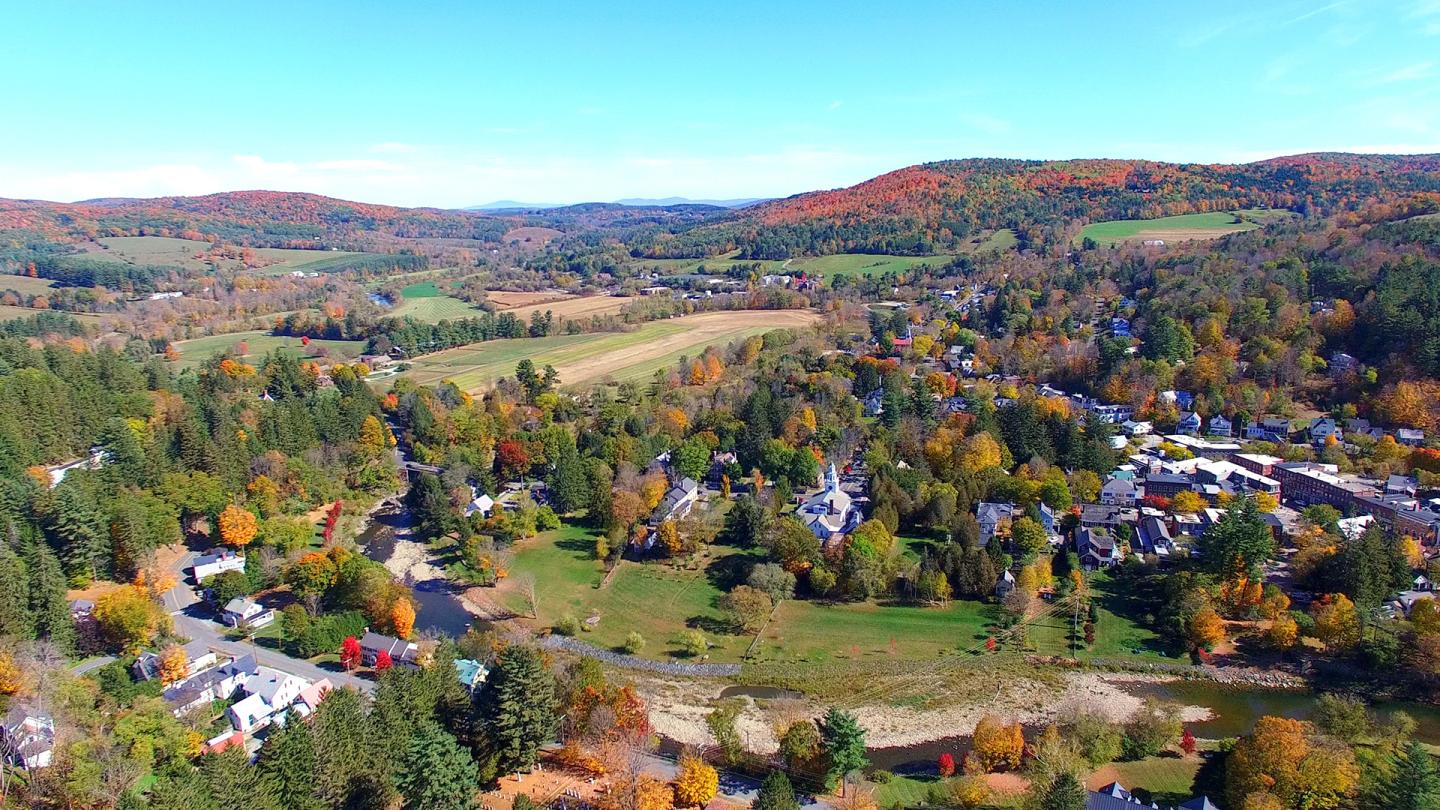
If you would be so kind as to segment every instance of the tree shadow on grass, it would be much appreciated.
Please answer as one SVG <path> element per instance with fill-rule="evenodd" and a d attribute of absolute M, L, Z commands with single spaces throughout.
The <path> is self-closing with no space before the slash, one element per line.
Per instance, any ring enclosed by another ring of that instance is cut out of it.
<path fill-rule="evenodd" d="M 705 568 L 705 576 L 711 585 L 722 592 L 728 592 L 736 586 L 744 583 L 756 558 L 749 555 L 736 553 L 715 558 Z"/>
<path fill-rule="evenodd" d="M 575 552 L 578 554 L 582 554 L 587 557 L 593 556 L 595 548 L 595 540 L 593 536 L 588 536 L 584 537 L 569 537 L 556 541 L 556 547 L 562 550 Z"/>
<path fill-rule="evenodd" d="M 685 623 L 686 627 L 699 630 L 714 635 L 724 635 L 733 634 L 734 628 L 729 622 L 709 616 L 697 615 L 688 618 Z"/>

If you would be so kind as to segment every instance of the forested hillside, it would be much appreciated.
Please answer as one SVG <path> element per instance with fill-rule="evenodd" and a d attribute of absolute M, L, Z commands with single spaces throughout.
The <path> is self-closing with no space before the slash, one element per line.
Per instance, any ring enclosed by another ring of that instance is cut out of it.
<path fill-rule="evenodd" d="M 1238 165 L 1180 164 L 1130 160 L 1039 161 L 988 159 L 945 161 L 904 168 L 844 189 L 812 192 L 747 208 L 737 222 L 698 228 L 673 239 L 637 246 L 637 253 L 655 256 L 693 256 L 739 248 L 742 257 L 768 259 L 846 252 L 870 252 L 921 255 L 955 249 L 976 232 L 996 228 L 1062 230 L 1074 222 L 1150 218 L 1189 213 L 1271 207 L 1321 214 L 1350 209 L 1366 201 L 1440 189 L 1440 156 L 1311 154 Z"/>

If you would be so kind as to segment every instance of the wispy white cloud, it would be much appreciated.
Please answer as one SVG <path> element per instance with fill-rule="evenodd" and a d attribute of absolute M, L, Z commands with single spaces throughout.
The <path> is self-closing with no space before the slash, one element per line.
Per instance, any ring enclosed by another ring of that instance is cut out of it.
<path fill-rule="evenodd" d="M 1434 74 L 1435 63 L 1431 61 L 1426 61 L 1405 66 L 1381 76 L 1377 81 L 1383 84 L 1414 81 L 1430 78 Z"/>
<path fill-rule="evenodd" d="M 828 105 L 827 109 L 832 111 L 840 108 L 843 106 L 843 102 L 840 100 L 832 100 Z"/>

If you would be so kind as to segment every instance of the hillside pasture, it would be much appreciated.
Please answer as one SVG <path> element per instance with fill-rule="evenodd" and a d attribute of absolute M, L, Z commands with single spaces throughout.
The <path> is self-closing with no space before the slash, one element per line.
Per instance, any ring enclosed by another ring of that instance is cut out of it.
<path fill-rule="evenodd" d="M 1103 245 L 1137 241 L 1161 240 L 1167 243 L 1218 238 L 1233 233 L 1248 231 L 1295 216 L 1292 212 L 1272 209 L 1245 209 L 1237 211 L 1179 215 L 1154 219 L 1117 220 L 1091 223 L 1082 229 L 1079 239 L 1089 238 Z"/>
<path fill-rule="evenodd" d="M 25 296 L 47 294 L 55 286 L 53 281 L 48 279 L 17 275 L 0 275 L 0 290 L 13 290 Z"/>
<path fill-rule="evenodd" d="M 133 265 L 157 265 L 178 267 L 197 272 L 209 269 L 210 264 L 195 257 L 208 251 L 211 246 L 210 242 L 159 236 L 105 237 L 83 245 L 86 257 L 120 262 Z M 354 258 L 376 254 L 344 251 L 273 248 L 255 248 L 254 253 L 268 263 L 254 272 L 265 275 L 278 275 L 298 270 L 306 272 L 325 272 L 342 267 Z M 233 260 L 220 261 L 220 267 L 225 270 L 242 270 L 240 262 Z"/>
<path fill-rule="evenodd" d="M 463 346 L 416 358 L 407 374 L 420 383 L 428 385 L 448 379 L 467 392 L 482 390 L 501 378 L 513 375 L 517 362 L 529 358 L 536 366 L 553 365 L 559 373 L 562 386 L 580 385 L 608 380 L 620 381 L 644 378 L 686 356 L 697 356 L 707 347 L 779 328 L 802 328 L 819 321 L 820 315 L 808 311 L 788 310 L 784 311 L 743 311 L 706 313 L 644 324 L 634 331 L 495 340 Z"/>
<path fill-rule="evenodd" d="M 523 320 L 528 321 L 532 312 L 551 312 L 557 322 L 569 319 L 588 319 L 593 316 L 616 312 L 635 299 L 631 297 L 602 295 L 594 296 L 566 296 L 519 305 L 506 307 L 499 310 L 510 312 Z M 489 299 L 495 301 L 493 293 Z"/>
<path fill-rule="evenodd" d="M 365 341 L 312 339 L 306 347 L 298 337 L 276 336 L 260 330 L 254 330 L 180 341 L 174 344 L 181 357 L 178 366 L 182 368 L 196 366 L 217 354 L 229 352 L 248 364 L 258 362 L 266 355 L 280 348 L 289 348 L 303 358 L 327 359 L 333 362 L 349 361 L 359 356 L 364 349 Z"/>
<path fill-rule="evenodd" d="M 847 253 L 815 257 L 804 257 L 791 260 L 786 268 L 787 273 L 797 274 L 802 270 L 813 275 L 817 273 L 832 279 L 837 276 L 878 276 L 888 272 L 903 273 L 921 265 L 927 265 L 937 269 L 952 260 L 953 255 L 915 256 L 899 256 L 876 254 Z"/>
<path fill-rule="evenodd" d="M 59 313 L 69 315 L 83 322 L 97 323 L 102 316 L 92 313 L 66 312 L 62 310 L 44 309 L 5 305 L 0 305 L 0 321 L 18 320 L 31 317 L 35 315 L 48 312 Z M 4 289 L 5 285 L 0 282 L 0 289 Z"/>

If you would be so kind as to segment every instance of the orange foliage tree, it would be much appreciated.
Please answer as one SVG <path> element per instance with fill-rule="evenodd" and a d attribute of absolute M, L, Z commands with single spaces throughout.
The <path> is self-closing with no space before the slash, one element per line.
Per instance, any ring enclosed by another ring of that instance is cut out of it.
<path fill-rule="evenodd" d="M 219 517 L 219 528 L 222 540 L 227 544 L 242 549 L 254 539 L 257 529 L 257 520 L 255 515 L 249 511 L 235 505 L 231 504 L 222 511 Z"/>

